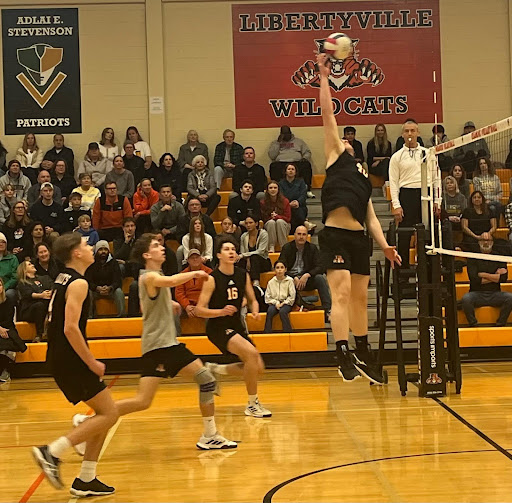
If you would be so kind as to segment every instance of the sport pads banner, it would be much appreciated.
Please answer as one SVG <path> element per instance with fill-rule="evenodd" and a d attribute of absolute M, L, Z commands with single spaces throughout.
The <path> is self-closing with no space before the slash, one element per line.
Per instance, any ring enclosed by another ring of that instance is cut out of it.
<path fill-rule="evenodd" d="M 294 126 L 313 126 L 322 124 L 318 96 L 319 78 L 315 55 L 323 46 L 324 41 L 331 33 L 343 32 L 353 40 L 353 54 L 343 60 L 334 60 L 329 80 L 338 122 L 345 125 L 388 123 L 402 123 L 406 117 L 413 117 L 419 122 L 434 122 L 436 112 L 438 122 L 442 121 L 439 10 L 438 0 L 414 0 L 406 2 L 402 0 L 324 3 L 260 4 L 234 4 L 232 8 L 234 71 L 237 128 L 277 127 L 283 124 Z"/>
<path fill-rule="evenodd" d="M 47 9 L 2 9 L 3 72 L 4 82 L 4 110 L 5 134 L 24 134 L 29 131 L 36 133 L 78 133 L 82 132 L 81 119 L 80 67 L 78 18 L 78 8 L 49 8 Z"/>

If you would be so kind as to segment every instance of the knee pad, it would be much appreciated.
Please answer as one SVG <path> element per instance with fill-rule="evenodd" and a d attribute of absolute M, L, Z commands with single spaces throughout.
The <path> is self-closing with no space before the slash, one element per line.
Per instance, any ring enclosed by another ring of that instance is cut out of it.
<path fill-rule="evenodd" d="M 216 388 L 216 380 L 212 373 L 204 366 L 195 374 L 194 378 L 199 386 L 199 396 L 201 404 L 208 404 L 213 403 L 214 399 L 214 395 Z"/>

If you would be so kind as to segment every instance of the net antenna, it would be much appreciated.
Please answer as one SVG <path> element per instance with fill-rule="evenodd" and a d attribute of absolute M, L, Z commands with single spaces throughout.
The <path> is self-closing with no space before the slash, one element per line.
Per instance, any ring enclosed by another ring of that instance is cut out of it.
<path fill-rule="evenodd" d="M 505 160 L 510 150 L 509 144 L 512 145 L 512 116 L 481 128 L 452 140 L 430 147 L 427 151 L 422 164 L 421 183 L 422 217 L 422 222 L 430 234 L 430 244 L 426 245 L 427 254 L 438 254 L 466 258 L 489 260 L 489 255 L 481 253 L 469 252 L 450 249 L 443 246 L 442 219 L 435 219 L 435 205 L 441 206 L 442 196 L 441 173 L 439 161 L 441 155 L 452 156 L 478 142 L 488 145 L 488 153 L 493 165 L 505 167 Z M 492 261 L 512 263 L 512 256 L 500 255 L 493 254 Z M 475 159 L 480 158 L 477 153 Z"/>

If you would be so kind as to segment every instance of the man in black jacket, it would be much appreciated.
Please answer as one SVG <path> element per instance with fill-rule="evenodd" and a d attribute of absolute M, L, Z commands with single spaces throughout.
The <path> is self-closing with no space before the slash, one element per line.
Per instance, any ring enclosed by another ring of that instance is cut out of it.
<path fill-rule="evenodd" d="M 114 257 L 117 261 L 120 267 L 121 275 L 123 279 L 126 277 L 137 277 L 140 269 L 136 268 L 136 275 L 134 275 L 134 269 L 130 260 L 131 251 L 136 240 L 136 223 L 134 218 L 130 217 L 126 217 L 123 221 L 122 230 L 123 228 L 123 238 L 116 239 L 113 241 Z"/>
<path fill-rule="evenodd" d="M 325 315 L 327 321 L 331 308 L 331 297 L 329 288 L 321 264 L 319 251 L 316 245 L 307 242 L 308 232 L 305 226 L 298 226 L 295 231 L 294 240 L 284 245 L 279 258 L 285 265 L 287 269 L 287 274 L 293 278 L 295 286 L 298 291 L 318 289 L 320 298 Z"/>
<path fill-rule="evenodd" d="M 30 210 L 31 219 L 36 219 L 42 222 L 44 226 L 46 236 L 53 239 L 64 231 L 65 223 L 65 218 L 62 206 L 53 200 L 54 190 L 53 185 L 49 182 L 44 182 L 41 186 L 41 199 L 34 204 Z"/>
<path fill-rule="evenodd" d="M 200 216 L 203 222 L 205 233 L 209 234 L 214 240 L 216 236 L 215 227 L 211 217 L 201 211 L 201 204 L 200 200 L 194 197 L 189 197 L 186 202 L 186 211 L 185 215 L 179 218 L 176 231 L 177 239 L 181 244 L 184 235 L 189 234 L 190 221 L 192 217 Z"/>
<path fill-rule="evenodd" d="M 138 184 L 142 178 L 144 173 L 144 159 L 136 155 L 135 154 L 135 147 L 133 143 L 127 140 L 124 144 L 124 148 L 125 154 L 123 155 L 123 159 L 125 163 L 125 169 L 131 171 L 134 176 L 135 187 L 136 189 Z M 151 180 L 151 176 L 148 176 L 152 182 L 153 185 L 155 180 Z M 153 174 L 152 170 L 149 174 Z"/>
<path fill-rule="evenodd" d="M 248 216 L 252 216 L 258 223 L 261 216 L 260 202 L 254 195 L 254 186 L 251 180 L 247 179 L 242 182 L 240 194 L 230 199 L 228 205 L 228 214 L 233 221 L 234 224 L 242 228 L 242 232 L 245 232 L 245 218 Z"/>
<path fill-rule="evenodd" d="M 74 154 L 73 150 L 69 148 L 64 145 L 64 136 L 61 134 L 55 134 L 53 138 L 54 147 L 46 152 L 42 165 L 42 167 L 47 169 L 51 169 L 56 160 L 63 159 L 66 163 L 66 173 L 70 176 L 74 178 L 75 177 L 74 168 Z M 47 166 L 44 161 L 48 161 L 52 164 Z"/>
<path fill-rule="evenodd" d="M 230 197 L 236 197 L 240 192 L 241 187 L 244 180 L 249 179 L 254 183 L 254 191 L 258 200 L 265 198 L 265 191 L 267 184 L 267 179 L 264 167 L 255 162 L 255 151 L 253 147 L 245 147 L 243 155 L 243 163 L 239 165 L 235 168 L 233 173 L 232 188 L 233 191 L 230 195 Z"/>

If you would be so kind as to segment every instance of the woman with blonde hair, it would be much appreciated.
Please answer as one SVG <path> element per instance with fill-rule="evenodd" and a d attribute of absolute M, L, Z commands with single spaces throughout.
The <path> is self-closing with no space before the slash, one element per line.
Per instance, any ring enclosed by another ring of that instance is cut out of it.
<path fill-rule="evenodd" d="M 459 190 L 457 181 L 454 177 L 449 175 L 443 181 L 443 189 L 442 210 L 445 216 L 452 224 L 452 230 L 461 230 L 461 219 L 463 211 L 467 208 L 467 200 L 463 194 Z"/>
<path fill-rule="evenodd" d="M 208 169 L 206 158 L 202 155 L 196 155 L 192 161 L 193 171 L 189 173 L 187 183 L 187 191 L 189 195 L 200 200 L 202 207 L 208 208 L 206 212 L 209 217 L 213 213 L 219 204 L 221 199 L 217 192 L 217 187 L 213 173 Z"/>
<path fill-rule="evenodd" d="M 184 236 L 182 241 L 183 247 L 184 259 L 183 264 L 186 263 L 191 249 L 197 249 L 200 253 L 203 263 L 207 265 L 210 263 L 213 257 L 213 238 L 205 232 L 204 224 L 201 217 L 192 217 L 190 221 L 189 233 Z"/>
<path fill-rule="evenodd" d="M 99 149 L 104 158 L 105 158 L 112 162 L 115 156 L 119 154 L 119 148 L 115 142 L 115 135 L 114 131 L 111 127 L 107 127 L 103 129 L 99 143 Z"/>
<path fill-rule="evenodd" d="M 19 161 L 23 174 L 28 177 L 33 185 L 37 182 L 37 177 L 41 163 L 43 160 L 43 151 L 38 147 L 36 139 L 34 134 L 29 132 L 25 134 L 22 147 L 18 149 L 15 157 L 17 161 Z"/>
<path fill-rule="evenodd" d="M 389 178 L 388 174 L 390 158 L 392 154 L 392 147 L 388 139 L 386 127 L 384 124 L 380 123 L 375 126 L 374 133 L 374 137 L 368 142 L 367 146 L 368 168 L 370 173 L 374 175 L 383 177 L 386 182 Z"/>

